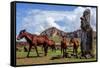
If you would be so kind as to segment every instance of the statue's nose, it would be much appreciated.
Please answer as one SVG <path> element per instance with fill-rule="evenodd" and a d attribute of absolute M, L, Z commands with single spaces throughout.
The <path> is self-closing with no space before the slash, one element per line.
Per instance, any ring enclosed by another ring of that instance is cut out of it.
<path fill-rule="evenodd" d="M 81 17 L 79 18 L 82 20 L 85 18 Z"/>

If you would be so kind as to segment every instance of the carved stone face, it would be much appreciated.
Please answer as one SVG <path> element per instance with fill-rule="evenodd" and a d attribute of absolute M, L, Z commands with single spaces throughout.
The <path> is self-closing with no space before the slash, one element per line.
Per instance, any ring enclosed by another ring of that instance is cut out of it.
<path fill-rule="evenodd" d="M 83 16 L 81 18 L 80 16 L 81 22 L 81 29 L 85 31 L 88 31 L 86 30 L 90 28 L 90 11 L 91 10 L 87 9 L 83 12 Z"/>

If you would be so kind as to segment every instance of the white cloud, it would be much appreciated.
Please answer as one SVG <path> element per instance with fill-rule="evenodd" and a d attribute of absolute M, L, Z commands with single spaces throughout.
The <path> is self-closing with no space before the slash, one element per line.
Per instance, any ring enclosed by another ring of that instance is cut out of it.
<path fill-rule="evenodd" d="M 20 25 L 21 27 L 21 29 L 25 29 L 30 32 L 33 33 L 39 34 L 41 32 L 46 29 L 50 27 L 55 27 L 64 31 L 69 32 L 79 29 L 80 29 L 80 18 L 83 14 L 83 13 L 86 8 L 82 7 L 78 7 L 72 11 L 53 11 L 41 10 L 43 11 L 36 9 L 37 10 L 33 9 L 27 12 L 28 13 L 27 16 L 22 19 L 22 24 Z M 91 8 L 87 7 L 88 8 L 91 10 L 91 25 L 94 30 L 96 30 L 96 10 L 95 8 Z"/>
<path fill-rule="evenodd" d="M 48 24 L 48 27 L 55 27 L 59 29 L 60 29 L 60 26 L 59 25 L 55 23 L 55 19 L 51 17 L 48 17 L 46 20 Z"/>

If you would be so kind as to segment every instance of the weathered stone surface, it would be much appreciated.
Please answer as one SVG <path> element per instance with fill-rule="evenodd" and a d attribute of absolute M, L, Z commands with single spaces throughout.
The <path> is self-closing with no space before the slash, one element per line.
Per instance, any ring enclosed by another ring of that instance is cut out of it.
<path fill-rule="evenodd" d="M 92 29 L 90 23 L 90 11 L 91 10 L 87 9 L 83 12 L 83 16 L 79 19 L 81 19 L 81 27 L 82 31 L 81 36 L 81 49 L 82 55 L 87 55 L 87 54 L 91 55 L 92 45 L 92 38 L 93 40 L 92 35 Z"/>

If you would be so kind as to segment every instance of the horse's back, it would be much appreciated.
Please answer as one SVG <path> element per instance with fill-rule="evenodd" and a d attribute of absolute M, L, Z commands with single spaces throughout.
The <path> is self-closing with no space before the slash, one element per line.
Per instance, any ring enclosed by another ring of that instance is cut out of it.
<path fill-rule="evenodd" d="M 74 39 L 74 40 L 76 47 L 79 47 L 80 43 L 80 40 L 77 38 Z"/>
<path fill-rule="evenodd" d="M 48 37 L 44 35 L 35 35 L 33 38 L 33 43 L 39 44 L 40 45 L 45 44 L 48 39 Z"/>

